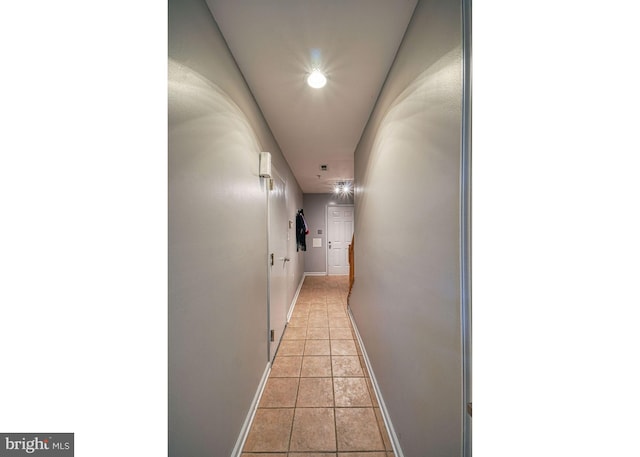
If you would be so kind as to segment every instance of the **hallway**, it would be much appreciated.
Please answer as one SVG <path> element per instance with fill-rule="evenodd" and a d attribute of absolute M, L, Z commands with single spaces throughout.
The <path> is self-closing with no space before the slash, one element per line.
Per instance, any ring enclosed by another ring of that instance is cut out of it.
<path fill-rule="evenodd" d="M 243 450 L 242 457 L 261 456 L 284 457 L 393 457 L 392 448 L 360 348 L 347 313 L 348 276 L 306 276 L 292 315 L 280 345 Z"/>
<path fill-rule="evenodd" d="M 470 456 L 470 275 L 470 13 L 468 1 L 410 0 L 397 6 L 387 0 L 376 0 L 364 15 L 363 0 L 326 2 L 198 0 L 169 1 L 168 125 L 168 342 L 168 445 L 170 457 L 312 456 L 373 457 Z M 329 261 L 335 245 L 329 207 L 353 203 L 355 281 L 346 310 L 347 278 L 329 276 Z M 327 66 L 327 85 L 321 89 L 310 87 L 304 77 L 316 59 Z M 366 345 L 366 358 L 385 397 L 375 399 L 356 341 Z M 296 215 L 303 208 L 305 217 L 305 251 L 298 247 Z M 272 363 L 267 361 L 268 331 L 282 344 Z M 366 83 L 373 59 L 379 63 L 378 83 Z M 286 330 L 287 308 L 296 300 L 297 306 Z M 367 85 L 369 92 L 356 105 L 355 94 Z M 280 297 L 271 309 L 267 300 L 273 290 Z M 372 46 L 375 40 L 385 49 L 386 58 Z M 304 277 L 302 294 L 295 294 Z M 363 65 L 350 65 L 362 56 Z"/>

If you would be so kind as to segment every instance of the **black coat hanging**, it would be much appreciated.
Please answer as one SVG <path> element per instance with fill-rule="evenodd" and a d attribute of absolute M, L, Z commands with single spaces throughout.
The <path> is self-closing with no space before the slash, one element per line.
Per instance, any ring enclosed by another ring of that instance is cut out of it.
<path fill-rule="evenodd" d="M 308 227 L 304 218 L 304 214 L 301 208 L 296 215 L 296 237 L 297 251 L 306 251 L 306 236 L 309 232 Z"/>

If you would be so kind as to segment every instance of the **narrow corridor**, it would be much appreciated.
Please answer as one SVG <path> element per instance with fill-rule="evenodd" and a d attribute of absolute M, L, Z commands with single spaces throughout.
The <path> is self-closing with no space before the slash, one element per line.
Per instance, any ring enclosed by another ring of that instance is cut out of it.
<path fill-rule="evenodd" d="M 305 280 L 276 356 L 243 450 L 242 457 L 261 456 L 284 457 L 393 457 L 392 448 L 360 348 L 347 313 L 348 276 L 307 276 Z"/>

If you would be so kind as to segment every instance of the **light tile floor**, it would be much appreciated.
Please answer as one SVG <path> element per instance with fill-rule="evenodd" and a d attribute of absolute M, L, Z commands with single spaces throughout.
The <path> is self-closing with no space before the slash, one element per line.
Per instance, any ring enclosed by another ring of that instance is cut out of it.
<path fill-rule="evenodd" d="M 346 311 L 348 288 L 348 276 L 308 276 L 305 280 L 277 353 L 241 457 L 393 457 L 392 448 L 361 351 Z"/>

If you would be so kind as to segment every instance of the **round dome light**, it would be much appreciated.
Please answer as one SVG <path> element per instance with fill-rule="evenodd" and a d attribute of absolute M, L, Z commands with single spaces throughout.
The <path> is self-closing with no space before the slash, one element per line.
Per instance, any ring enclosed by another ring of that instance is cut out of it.
<path fill-rule="evenodd" d="M 307 81 L 308 85 L 313 88 L 323 88 L 326 84 L 327 80 L 323 73 L 322 74 L 319 70 L 315 70 L 308 76 Z"/>

